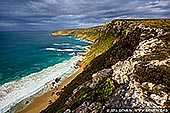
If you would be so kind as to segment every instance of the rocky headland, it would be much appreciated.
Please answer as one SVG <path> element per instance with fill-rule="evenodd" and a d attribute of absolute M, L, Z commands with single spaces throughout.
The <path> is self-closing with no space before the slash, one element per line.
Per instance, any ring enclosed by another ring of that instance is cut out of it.
<path fill-rule="evenodd" d="M 81 73 L 70 83 L 65 87 L 61 93 L 59 98 L 53 103 L 46 108 L 42 113 L 54 113 L 58 112 L 71 113 L 96 113 L 109 112 L 110 108 L 130 108 L 134 109 L 141 108 L 166 108 L 166 110 L 170 108 L 170 19 L 142 19 L 140 20 L 130 19 L 128 20 L 115 20 L 106 23 L 102 26 L 95 27 L 91 28 L 81 29 L 61 30 L 53 32 L 52 31 L 52 35 L 71 35 L 78 38 L 83 38 L 93 42 L 93 44 L 90 48 L 90 51 L 86 55 L 84 60 L 79 64 L 83 69 L 82 73 Z"/>

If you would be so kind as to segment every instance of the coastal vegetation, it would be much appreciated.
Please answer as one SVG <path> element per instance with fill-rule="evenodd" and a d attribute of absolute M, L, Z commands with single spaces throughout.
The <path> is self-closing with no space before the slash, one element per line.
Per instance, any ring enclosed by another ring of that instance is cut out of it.
<path fill-rule="evenodd" d="M 98 112 L 103 110 L 107 107 L 126 108 L 146 108 L 148 103 L 151 107 L 166 108 L 170 108 L 170 99 L 169 97 L 170 91 L 169 87 L 170 85 L 170 20 L 168 19 L 133 19 L 126 20 L 114 20 L 110 22 L 105 23 L 103 26 L 99 26 L 91 28 L 81 29 L 61 30 L 53 32 L 52 35 L 70 35 L 74 36 L 78 38 L 83 38 L 93 42 L 93 44 L 90 48 L 90 51 L 86 55 L 84 60 L 80 63 L 80 67 L 83 68 L 83 72 L 78 75 L 71 83 L 67 85 L 61 93 L 60 97 L 53 103 L 46 108 L 42 113 L 57 113 L 66 111 L 69 112 L 77 112 L 85 110 L 89 112 L 95 111 Z M 136 101 L 132 95 L 136 95 L 137 99 Z M 128 97 L 132 99 L 129 102 Z M 83 106 L 83 109 L 79 109 Z"/>

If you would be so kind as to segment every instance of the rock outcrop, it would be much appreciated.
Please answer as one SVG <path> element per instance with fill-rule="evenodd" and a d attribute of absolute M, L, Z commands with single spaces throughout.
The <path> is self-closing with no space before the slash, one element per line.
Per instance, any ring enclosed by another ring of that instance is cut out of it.
<path fill-rule="evenodd" d="M 42 112 L 54 112 L 77 113 L 94 113 L 105 112 L 111 108 L 126 108 L 130 109 L 147 108 L 166 108 L 170 108 L 170 41 L 170 20 L 116 20 L 106 23 L 100 30 L 99 35 L 92 47 L 88 55 L 93 57 L 87 57 L 85 58 L 90 59 L 82 73 L 66 87 L 63 93 L 59 99 Z M 107 44 L 109 45 L 102 50 L 99 48 Z M 60 105 L 61 101 L 64 105 Z"/>
<path fill-rule="evenodd" d="M 134 52 L 133 56 L 129 57 L 127 60 L 121 61 L 120 61 L 114 65 L 113 65 L 111 69 L 105 69 L 101 72 L 105 71 L 112 72 L 112 75 L 107 74 L 106 72 L 104 73 L 99 72 L 92 75 L 92 82 L 88 84 L 90 84 L 90 88 L 95 89 L 96 84 L 99 83 L 99 79 L 101 81 L 103 77 L 107 77 L 111 76 L 112 80 L 116 81 L 119 85 L 115 90 L 114 86 L 112 95 L 110 95 L 109 99 L 103 104 L 100 102 L 95 102 L 91 103 L 87 101 L 86 101 L 81 105 L 72 111 L 73 112 L 85 112 L 83 113 L 91 112 L 95 113 L 100 112 L 106 107 L 115 108 L 164 108 L 168 107 L 165 103 L 169 101 L 168 99 L 169 97 L 168 84 L 164 85 L 162 84 L 158 84 L 154 83 L 157 81 L 144 80 L 146 81 L 141 81 L 138 78 L 137 72 L 140 71 L 138 67 L 140 67 L 143 63 L 145 63 L 140 60 L 133 60 L 139 58 L 143 58 L 147 53 L 147 55 L 151 55 L 155 49 L 158 49 L 157 46 L 162 45 L 163 48 L 165 48 L 162 41 L 155 38 L 155 39 L 151 38 L 151 39 L 140 42 L 139 45 Z M 170 58 L 162 59 L 161 61 L 159 58 L 156 60 L 147 60 L 144 68 L 142 69 L 150 69 L 157 68 L 157 66 L 167 66 L 168 75 L 169 77 L 170 73 L 170 66 L 168 63 L 170 62 Z M 71 113 L 71 109 L 67 109 L 65 113 L 69 113 L 68 110 Z M 157 55 L 161 53 L 158 53 L 154 55 Z M 92 108 L 90 107 L 94 105 Z M 148 75 L 145 76 L 149 76 L 149 73 Z M 164 79 L 168 79 L 168 77 L 167 78 Z"/>

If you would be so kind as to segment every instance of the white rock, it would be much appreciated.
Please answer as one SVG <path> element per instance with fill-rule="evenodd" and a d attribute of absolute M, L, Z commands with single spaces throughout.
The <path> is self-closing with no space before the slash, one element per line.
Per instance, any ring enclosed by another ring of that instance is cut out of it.
<path fill-rule="evenodd" d="M 152 99 L 158 104 L 162 106 L 164 106 L 164 103 L 167 101 L 168 97 L 168 96 L 165 92 L 161 91 L 162 95 L 162 96 L 157 95 L 155 94 L 151 94 L 150 97 Z"/>

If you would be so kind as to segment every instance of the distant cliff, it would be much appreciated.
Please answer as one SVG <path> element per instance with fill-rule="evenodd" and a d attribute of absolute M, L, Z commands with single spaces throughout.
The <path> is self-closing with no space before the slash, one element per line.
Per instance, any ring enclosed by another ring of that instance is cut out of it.
<path fill-rule="evenodd" d="M 72 35 L 78 37 L 83 34 L 85 36 L 83 38 L 93 41 L 94 43 L 90 49 L 89 53 L 87 53 L 86 58 L 81 64 L 85 70 L 75 78 L 64 90 L 61 94 L 59 99 L 58 99 L 44 110 L 41 112 L 52 113 L 57 112 L 74 113 L 78 112 L 91 113 L 104 112 L 110 108 L 170 108 L 170 40 L 170 20 L 166 19 L 139 20 L 135 20 L 115 20 L 106 23 L 102 26 L 97 27 L 90 29 L 71 30 L 57 31 L 52 33 L 52 35 Z M 94 33 L 96 37 L 87 37 L 89 36 L 93 36 Z M 91 32 L 83 32 L 86 30 Z"/>
<path fill-rule="evenodd" d="M 57 35 L 66 35 L 69 36 L 67 35 L 73 36 L 78 38 L 82 38 L 87 40 L 90 41 L 94 42 L 99 36 L 99 32 L 102 27 L 103 26 L 99 26 L 95 27 L 89 28 L 76 29 L 62 30 L 55 31 L 50 34 L 54 36 Z"/>

